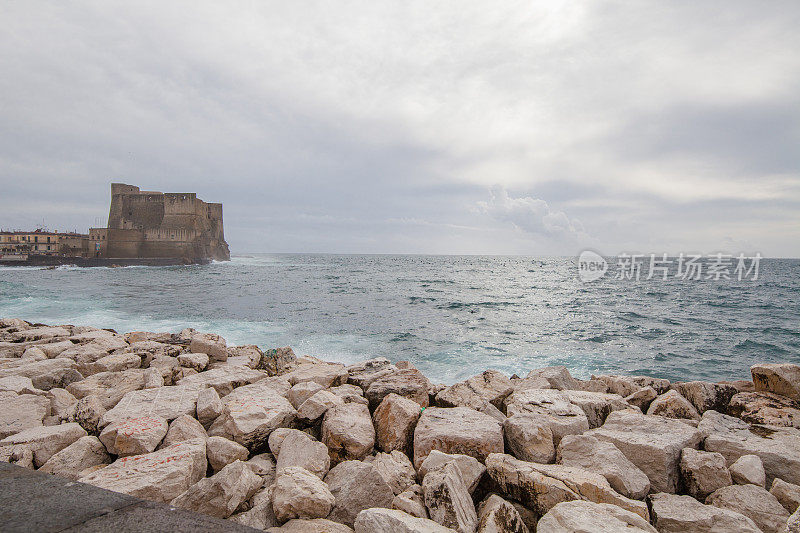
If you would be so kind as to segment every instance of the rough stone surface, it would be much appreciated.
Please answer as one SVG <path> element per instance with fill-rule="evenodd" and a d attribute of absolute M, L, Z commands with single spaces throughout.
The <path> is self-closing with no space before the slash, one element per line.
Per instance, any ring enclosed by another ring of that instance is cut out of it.
<path fill-rule="evenodd" d="M 261 355 L 260 360 L 255 364 L 254 368 L 264 370 L 271 376 L 275 376 L 287 373 L 293 369 L 296 365 L 296 356 L 290 347 L 284 347 L 282 348 L 271 349 L 264 351 Z"/>
<path fill-rule="evenodd" d="M 513 505 L 496 494 L 491 494 L 478 505 L 478 518 L 477 533 L 528 533 L 528 529 L 519 513 Z"/>
<path fill-rule="evenodd" d="M 424 518 L 428 518 L 428 514 L 424 502 L 422 487 L 418 484 L 414 484 L 407 489 L 396 496 L 392 501 L 391 508 L 403 511 L 415 517 Z"/>
<path fill-rule="evenodd" d="M 100 426 L 102 418 L 106 411 L 101 402 L 96 396 L 92 395 L 83 398 L 76 403 L 68 418 L 69 421 L 76 422 L 91 435 L 98 435 L 100 431 Z"/>
<path fill-rule="evenodd" d="M 556 452 L 553 440 L 553 433 L 549 424 L 539 416 L 532 413 L 520 413 L 507 418 L 503 423 L 504 436 L 506 447 L 511 454 L 522 460 L 543 463 L 553 462 Z"/>
<path fill-rule="evenodd" d="M 727 408 L 727 413 L 750 423 L 800 428 L 800 401 L 790 399 L 773 393 L 763 392 L 742 392 L 732 397 Z"/>
<path fill-rule="evenodd" d="M 751 367 L 751 373 L 756 391 L 762 391 L 775 393 L 796 400 L 800 400 L 800 365 L 785 363 L 777 364 L 758 364 Z"/>
<path fill-rule="evenodd" d="M 411 456 L 413 452 L 413 444 L 414 430 L 420 415 L 420 407 L 418 403 L 390 392 L 383 400 L 374 412 L 373 419 L 376 432 L 376 443 L 378 448 L 386 453 L 397 450 Z"/>
<path fill-rule="evenodd" d="M 774 496 L 761 487 L 750 484 L 745 485 L 733 485 L 719 489 L 713 493 L 707 498 L 706 503 L 721 508 L 741 513 L 750 518 L 764 533 L 778 533 L 786 523 L 789 513 Z"/>
<path fill-rule="evenodd" d="M 192 416 L 196 413 L 196 401 L 199 390 L 192 387 L 170 386 L 153 389 L 137 390 L 126 393 L 119 403 L 103 415 L 101 422 L 102 427 L 115 422 L 121 422 L 128 419 L 146 416 L 158 416 L 170 421 L 184 414 Z"/>
<path fill-rule="evenodd" d="M 645 413 L 649 406 L 657 396 L 657 392 L 653 388 L 648 386 L 649 387 L 644 387 L 633 393 L 625 397 L 625 401 L 631 405 L 638 408 Z"/>
<path fill-rule="evenodd" d="M 211 388 L 207 388 L 199 392 L 197 398 L 196 411 L 198 420 L 206 429 L 210 426 L 216 418 L 220 416 L 224 408 L 224 405 L 215 389 Z"/>
<path fill-rule="evenodd" d="M 699 420 L 700 416 L 695 407 L 675 390 L 671 390 L 659 396 L 651 402 L 647 412 L 648 415 L 656 415 L 678 419 L 684 419 Z"/>
<path fill-rule="evenodd" d="M 773 479 L 777 477 L 791 483 L 800 484 L 800 431 L 793 428 L 785 428 L 753 426 L 741 420 L 712 411 L 706 411 L 698 427 L 705 435 L 704 448 L 709 451 L 716 451 L 724 455 L 729 466 L 743 455 L 756 455 L 761 458 L 765 471 L 767 484 L 771 484 Z"/>
<path fill-rule="evenodd" d="M 302 403 L 319 391 L 325 390 L 323 386 L 313 381 L 309 381 L 307 382 L 299 383 L 291 387 L 287 394 L 287 398 L 296 410 Z"/>
<path fill-rule="evenodd" d="M 681 455 L 680 466 L 682 485 L 686 492 L 700 501 L 704 501 L 707 496 L 718 489 L 732 484 L 731 474 L 727 468 L 725 459 L 721 454 L 714 452 L 699 451 L 692 448 L 684 448 Z"/>
<path fill-rule="evenodd" d="M 384 357 L 379 357 L 371 359 L 346 367 L 346 370 L 348 374 L 347 383 L 354 385 L 366 390 L 372 382 L 379 378 L 389 375 L 398 371 L 398 368 L 391 364 L 389 360 Z"/>
<path fill-rule="evenodd" d="M 377 508 L 370 508 L 360 512 L 354 523 L 356 533 L 453 533 L 452 529 L 443 526 L 431 520 L 412 516 L 400 510 Z"/>
<path fill-rule="evenodd" d="M 573 533 L 577 532 L 596 533 L 656 533 L 656 529 L 640 516 L 610 504 L 599 504 L 589 501 L 577 500 L 557 504 L 540 519 L 536 528 L 537 533 Z"/>
<path fill-rule="evenodd" d="M 269 528 L 278 526 L 279 522 L 275 516 L 272 507 L 272 492 L 275 485 L 271 485 L 258 491 L 252 496 L 248 502 L 248 510 L 231 515 L 230 520 L 239 524 L 260 530 L 265 530 Z"/>
<path fill-rule="evenodd" d="M 0 448 L 7 446 L 17 446 L 22 445 L 30 450 L 33 454 L 33 463 L 38 469 L 54 455 L 82 437 L 87 436 L 87 432 L 76 423 L 68 423 L 49 427 L 38 427 L 30 428 L 0 440 Z"/>
<path fill-rule="evenodd" d="M 300 467 L 288 467 L 277 475 L 272 497 L 273 510 L 278 521 L 282 522 L 295 518 L 310 519 L 327 517 L 335 501 L 335 499 L 327 485 L 317 476 Z"/>
<path fill-rule="evenodd" d="M 743 455 L 732 464 L 729 469 L 733 482 L 737 484 L 753 484 L 761 487 L 765 487 L 766 480 L 766 476 L 762 461 L 757 455 Z"/>
<path fill-rule="evenodd" d="M 736 388 L 730 385 L 713 383 L 702 381 L 691 381 L 693 382 L 675 383 L 672 386 L 681 396 L 685 398 L 692 404 L 699 414 L 701 414 L 710 409 L 720 412 L 725 412 L 732 397 L 738 392 Z"/>
<path fill-rule="evenodd" d="M 227 358 L 226 340 L 218 335 L 206 334 L 201 334 L 192 338 L 189 347 L 189 351 L 195 353 L 202 353 L 207 354 L 212 361 L 225 361 Z"/>
<path fill-rule="evenodd" d="M 109 453 L 123 457 L 127 456 L 144 454 L 153 452 L 163 439 L 168 431 L 168 421 L 161 416 L 151 415 L 136 417 L 113 423 L 105 427 L 99 436 Z"/>
<path fill-rule="evenodd" d="M 614 411 L 633 408 L 620 395 L 607 393 L 576 390 L 567 390 L 562 392 L 570 402 L 583 410 L 586 416 L 590 428 L 595 428 L 601 426 L 609 414 Z"/>
<path fill-rule="evenodd" d="M 427 407 L 429 404 L 429 399 L 428 390 L 431 385 L 430 381 L 420 372 L 415 369 L 410 369 L 406 370 L 400 370 L 394 373 L 379 378 L 372 382 L 365 392 L 365 396 L 369 402 L 371 409 L 375 409 L 388 394 L 394 393 L 417 402 L 422 407 Z"/>
<path fill-rule="evenodd" d="M 553 389 L 562 390 L 577 390 L 579 386 L 578 382 L 570 374 L 567 368 L 563 366 L 555 366 L 537 369 L 530 371 L 526 378 L 529 379 L 536 377 L 544 378 Z"/>
<path fill-rule="evenodd" d="M 787 521 L 786 529 L 786 533 L 800 533 L 800 510 L 797 510 L 791 515 Z"/>
<path fill-rule="evenodd" d="M 374 456 L 367 457 L 364 461 L 373 465 L 384 479 L 390 486 L 396 495 L 404 491 L 409 487 L 415 484 L 416 480 L 416 472 L 411 462 L 406 455 L 398 451 L 394 451 L 390 453 L 379 453 Z"/>
<path fill-rule="evenodd" d="M 581 434 L 589 429 L 589 421 L 582 408 L 570 402 L 569 398 L 563 391 L 546 389 L 528 389 L 516 391 L 505 400 L 507 416 L 512 417 L 519 414 L 526 414 L 533 415 L 543 423 L 547 424 L 552 431 L 554 445 L 557 446 L 563 436 L 570 434 Z"/>
<path fill-rule="evenodd" d="M 81 471 L 94 466 L 107 464 L 111 463 L 111 457 L 107 452 L 104 446 L 96 436 L 86 436 L 79 439 L 65 448 L 51 456 L 41 467 L 40 471 L 54 474 L 72 480 L 77 480 Z"/>
<path fill-rule="evenodd" d="M 327 388 L 345 383 L 347 379 L 347 372 L 342 364 L 334 363 L 328 363 L 312 357 L 305 356 L 297 360 L 297 366 L 289 373 L 282 376 L 287 379 L 292 386 L 304 382 L 313 381 Z"/>
<path fill-rule="evenodd" d="M 503 453 L 504 447 L 502 427 L 496 419 L 490 416 L 465 407 L 455 408 L 428 408 L 422 414 L 417 424 L 414 436 L 414 462 L 416 469 L 420 466 L 430 452 L 435 449 L 447 453 L 454 453 L 472 456 L 483 462 L 490 453 Z"/>
<path fill-rule="evenodd" d="M 762 532 L 751 519 L 738 512 L 709 505 L 705 505 L 688 495 L 677 495 L 665 493 L 659 493 L 648 496 L 652 517 L 652 521 L 659 533 L 684 533 L 688 532 L 707 533 L 757 533 Z"/>
<path fill-rule="evenodd" d="M 98 398 L 105 409 L 111 409 L 129 392 L 144 388 L 144 372 L 134 369 L 121 372 L 104 372 L 98 373 L 76 382 L 70 383 L 66 388 L 75 398 L 79 399 L 92 395 Z"/>
<path fill-rule="evenodd" d="M 486 471 L 486 467 L 475 458 L 467 455 L 457 454 L 447 454 L 433 449 L 423 462 L 419 469 L 419 478 L 423 480 L 427 473 L 437 469 L 453 461 L 459 469 L 462 477 L 470 493 L 476 489 Z"/>
<path fill-rule="evenodd" d="M 276 471 L 278 475 L 288 467 L 301 467 L 323 479 L 330 468 L 330 459 L 328 450 L 324 444 L 315 440 L 306 433 L 290 428 L 282 441 L 277 456 Z"/>
<path fill-rule="evenodd" d="M 463 480 L 459 469 L 453 461 L 435 470 L 428 472 L 422 483 L 425 504 L 431 519 L 440 524 L 460 532 L 474 532 L 477 525 L 477 515 L 469 491 Z"/>
<path fill-rule="evenodd" d="M 158 502 L 169 502 L 199 481 L 205 476 L 207 464 L 205 442 L 202 438 L 191 441 L 184 441 L 148 454 L 120 458 L 110 465 L 105 467 L 79 479 L 79 481 L 110 490 Z"/>
<path fill-rule="evenodd" d="M 362 510 L 374 507 L 390 507 L 394 497 L 392 489 L 373 465 L 359 461 L 344 461 L 331 469 L 324 480 L 336 500 L 333 508 L 328 518 L 352 527 L 356 517 Z"/>
<path fill-rule="evenodd" d="M 229 464 L 231 464 L 236 461 L 246 461 L 249 455 L 248 449 L 241 445 L 224 437 L 212 436 L 206 442 L 206 450 L 208 462 L 214 472 L 220 471 Z"/>
<path fill-rule="evenodd" d="M 770 493 L 775 496 L 788 512 L 792 513 L 800 507 L 800 486 L 786 482 L 778 478 L 775 478 L 770 489 Z"/>
<path fill-rule="evenodd" d="M 199 372 L 205 370 L 209 363 L 209 356 L 204 353 L 188 353 L 178 355 L 178 361 L 181 366 L 194 369 Z"/>
<path fill-rule="evenodd" d="M 472 377 L 463 382 L 458 383 L 443 390 L 436 395 L 436 405 L 440 407 L 470 407 L 477 410 L 482 410 L 487 401 L 498 409 L 502 409 L 504 399 L 513 392 L 514 388 L 510 379 L 502 373 L 495 370 L 488 370 L 480 374 Z"/>
<path fill-rule="evenodd" d="M 323 390 L 316 393 L 301 404 L 297 411 L 297 416 L 300 421 L 306 423 L 312 423 L 316 421 L 325 414 L 329 408 L 339 405 L 343 405 L 344 401 L 338 396 L 326 390 Z"/>
<path fill-rule="evenodd" d="M 170 423 L 166 434 L 159 447 L 164 447 L 169 446 L 178 442 L 200 438 L 207 438 L 206 432 L 202 425 L 194 418 L 187 415 L 182 415 Z"/>
<path fill-rule="evenodd" d="M 27 362 L 19 366 L 12 368 L 0 368 L 0 378 L 8 377 L 13 375 L 26 377 L 30 378 L 34 387 L 43 390 L 49 390 L 53 388 L 64 388 L 74 382 L 82 380 L 84 377 L 78 372 L 76 362 L 70 359 L 64 358 L 58 358 L 39 361 Z"/>
<path fill-rule="evenodd" d="M 235 461 L 210 477 L 201 479 L 171 501 L 172 506 L 221 518 L 227 518 L 245 501 L 255 494 L 258 489 L 262 484 L 262 479 L 241 461 Z"/>
<path fill-rule="evenodd" d="M 50 400 L 43 396 L 28 394 L 18 394 L 14 392 L 0 392 L 0 440 L 19 432 L 30 428 L 41 427 L 43 419 L 50 414 Z"/>
<path fill-rule="evenodd" d="M 599 440 L 589 435 L 568 435 L 561 440 L 558 450 L 558 462 L 566 466 L 578 467 L 603 476 L 616 491 L 629 498 L 636 499 L 642 499 L 650 491 L 650 481 L 644 473 L 624 456 L 613 443 Z"/>
<path fill-rule="evenodd" d="M 369 410 L 366 406 L 354 403 L 346 403 L 329 409 L 323 418 L 321 429 L 322 433 L 322 442 L 327 446 L 332 463 L 354 459 L 361 459 L 370 453 L 375 443 L 375 429 L 372 423 Z"/>
<path fill-rule="evenodd" d="M 216 390 L 221 397 L 225 396 L 231 393 L 234 389 L 259 382 L 267 377 L 265 373 L 245 367 L 229 365 L 222 365 L 197 374 L 190 375 L 179 380 L 178 385 L 189 387 L 200 388 L 210 387 Z"/>
<path fill-rule="evenodd" d="M 675 493 L 678 487 L 679 475 L 678 467 L 682 449 L 687 447 L 696 448 L 701 441 L 702 435 L 700 431 L 684 423 L 664 417 L 638 414 L 632 411 L 616 411 L 610 414 L 602 427 L 592 430 L 588 434 L 600 440 L 612 443 L 635 465 L 648 476 L 653 491 Z"/>

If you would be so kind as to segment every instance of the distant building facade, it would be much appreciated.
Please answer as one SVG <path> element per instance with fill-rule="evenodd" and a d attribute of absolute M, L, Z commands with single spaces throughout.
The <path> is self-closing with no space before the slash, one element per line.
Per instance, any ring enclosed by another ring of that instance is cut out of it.
<path fill-rule="evenodd" d="M 180 258 L 193 262 L 208 260 L 230 260 L 229 246 L 224 238 L 222 203 L 207 203 L 197 198 L 196 193 L 164 193 L 152 191 L 142 191 L 136 186 L 119 183 L 111 183 L 112 195 L 107 228 L 92 228 L 88 239 L 95 257 L 122 258 Z"/>
<path fill-rule="evenodd" d="M 12 231 L 0 232 L 0 255 L 26 255 L 30 254 L 42 255 L 84 256 L 89 251 L 89 235 L 72 232 L 53 232 L 39 229 L 31 232 Z"/>

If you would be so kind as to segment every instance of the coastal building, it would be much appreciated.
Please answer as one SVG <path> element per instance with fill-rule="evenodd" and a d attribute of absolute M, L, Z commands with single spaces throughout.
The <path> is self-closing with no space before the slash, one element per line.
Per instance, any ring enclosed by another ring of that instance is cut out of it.
<path fill-rule="evenodd" d="M 54 232 L 38 229 L 31 232 L 10 231 L 0 232 L 0 255 L 27 255 L 31 254 L 42 255 L 81 256 L 88 250 L 88 235 L 72 232 Z"/>

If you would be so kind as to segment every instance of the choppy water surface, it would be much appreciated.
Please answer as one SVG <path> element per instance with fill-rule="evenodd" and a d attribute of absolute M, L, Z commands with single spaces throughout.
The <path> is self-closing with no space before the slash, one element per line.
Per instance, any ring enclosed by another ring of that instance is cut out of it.
<path fill-rule="evenodd" d="M 375 356 L 409 360 L 435 381 L 452 383 L 489 368 L 520 374 L 539 366 L 566 364 L 578 378 L 595 373 L 650 374 L 677 380 L 746 378 L 753 362 L 800 361 L 800 260 L 763 260 L 758 281 L 618 280 L 609 277 L 587 284 L 578 281 L 573 258 L 323 255 L 258 255 L 204 266 L 55 269 L 0 267 L 0 315 L 44 323 L 93 325 L 121 330 L 177 331 L 186 326 L 222 334 L 230 344 L 254 343 L 264 347 L 291 345 L 296 352 L 347 363 Z"/>

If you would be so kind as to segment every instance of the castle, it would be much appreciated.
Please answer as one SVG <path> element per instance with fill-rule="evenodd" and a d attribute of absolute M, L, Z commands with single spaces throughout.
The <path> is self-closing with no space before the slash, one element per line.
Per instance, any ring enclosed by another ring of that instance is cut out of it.
<path fill-rule="evenodd" d="M 136 186 L 119 183 L 111 183 L 111 200 L 107 228 L 90 228 L 89 239 L 90 256 L 102 258 L 157 259 L 177 258 L 187 262 L 202 262 L 210 260 L 230 260 L 229 246 L 224 239 L 222 203 L 207 203 L 197 198 L 196 193 L 164 193 L 152 191 L 142 191 Z"/>

